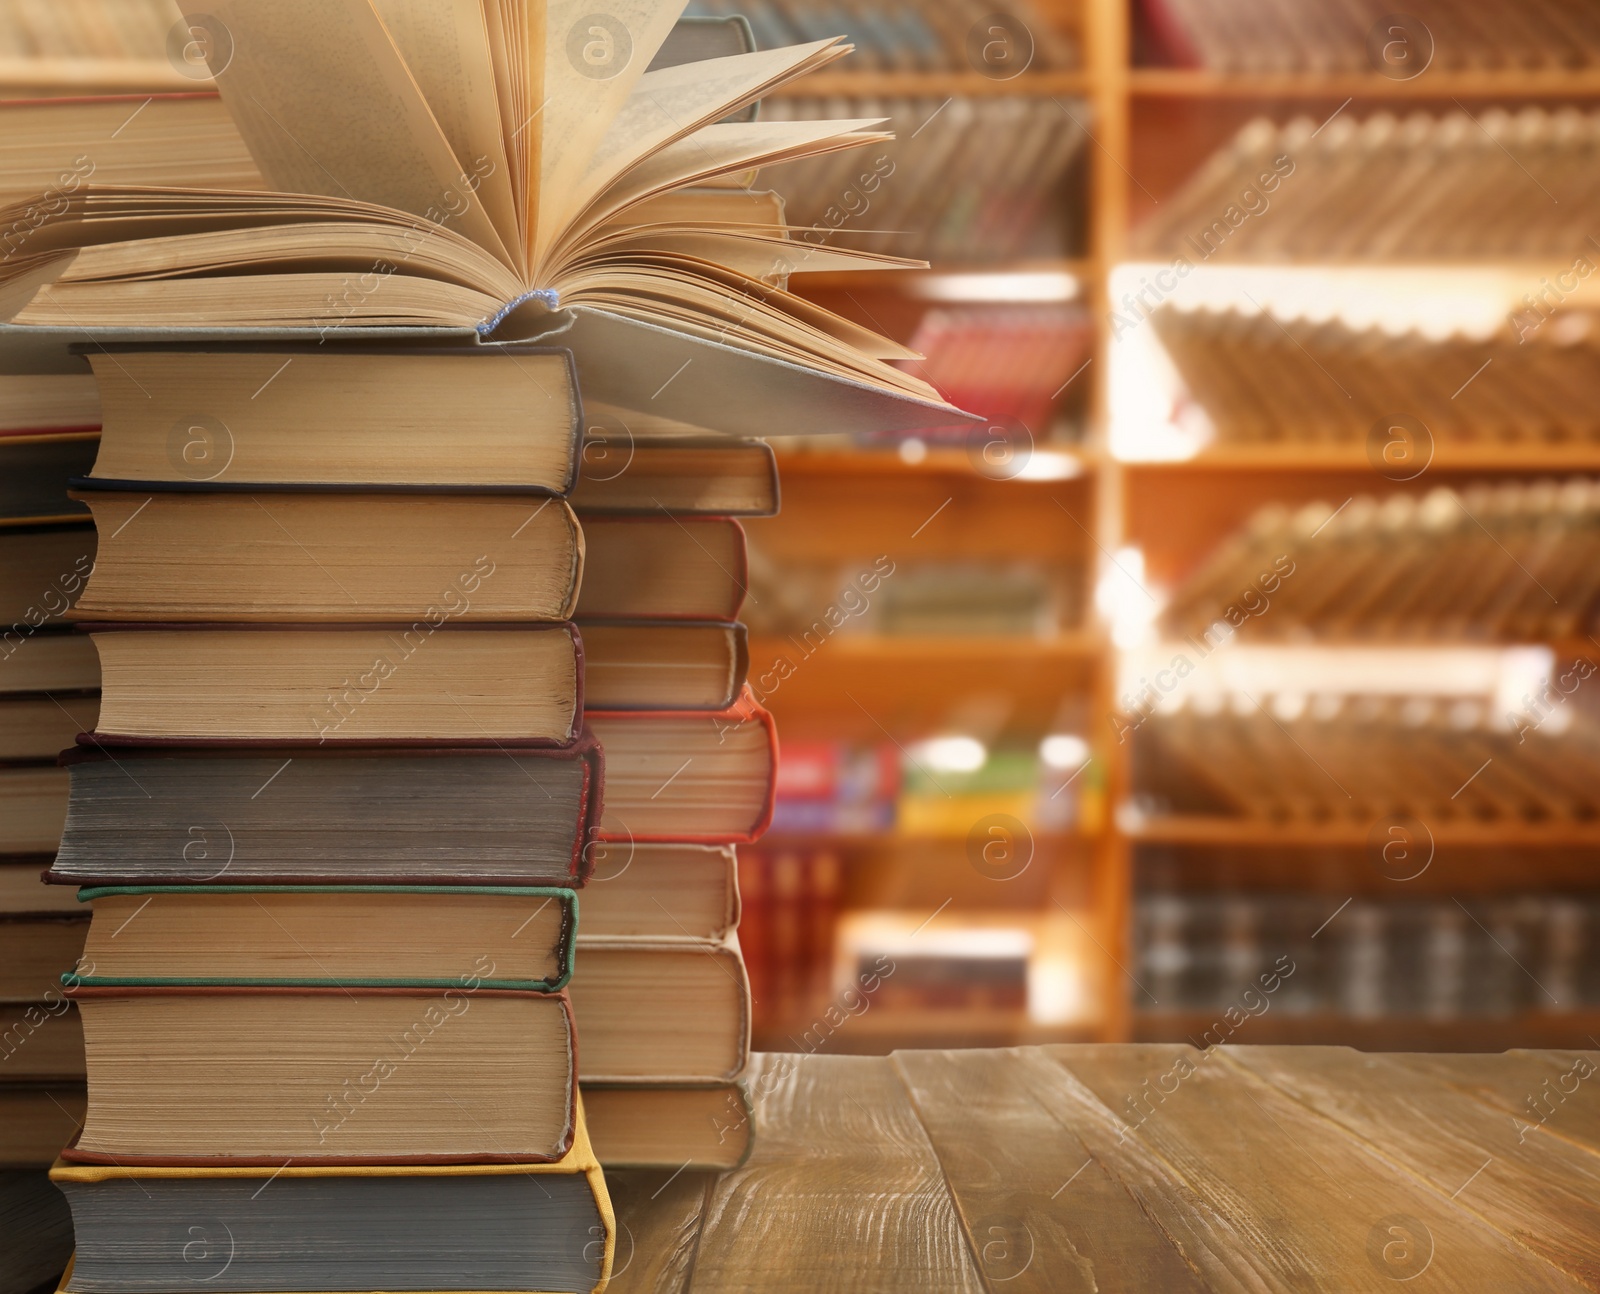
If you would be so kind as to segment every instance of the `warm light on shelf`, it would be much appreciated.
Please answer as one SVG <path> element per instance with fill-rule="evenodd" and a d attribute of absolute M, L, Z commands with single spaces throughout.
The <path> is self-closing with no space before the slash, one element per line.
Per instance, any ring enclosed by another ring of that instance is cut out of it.
<path fill-rule="evenodd" d="M 910 753 L 913 760 L 935 771 L 957 773 L 974 772 L 983 767 L 989 754 L 983 743 L 969 736 L 947 735 L 929 739 L 912 747 Z"/>
<path fill-rule="evenodd" d="M 915 299 L 953 303 L 1058 303 L 1076 300 L 1081 295 L 1082 285 L 1077 275 L 1065 270 L 996 272 L 933 273 L 905 279 L 905 294 Z"/>
<path fill-rule="evenodd" d="M 1056 770 L 1074 770 L 1080 767 L 1090 755 L 1089 745 L 1082 737 L 1071 734 L 1051 734 L 1043 739 L 1039 748 L 1039 757 L 1045 765 Z"/>

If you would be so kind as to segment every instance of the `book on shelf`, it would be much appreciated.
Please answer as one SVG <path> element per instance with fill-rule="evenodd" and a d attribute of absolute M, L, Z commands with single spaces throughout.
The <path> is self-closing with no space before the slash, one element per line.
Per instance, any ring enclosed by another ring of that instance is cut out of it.
<path fill-rule="evenodd" d="M 858 747 L 836 742 L 785 742 L 777 773 L 772 829 L 779 834 L 853 834 L 885 831 L 893 828 L 901 778 L 900 753 L 889 744 Z"/>
<path fill-rule="evenodd" d="M 1455 335 L 1441 339 L 1416 331 L 1356 327 L 1339 319 L 1316 320 L 1275 311 L 1185 310 L 1163 305 L 1150 319 L 1183 385 L 1180 401 L 1198 406 L 1217 445 L 1375 445 L 1385 474 L 1403 475 L 1422 464 L 1436 445 L 1549 448 L 1594 442 L 1600 435 L 1600 339 L 1590 309 L 1562 309 L 1545 329 L 1546 313 L 1520 309 L 1490 335 Z M 1347 393 L 1345 399 L 1330 398 L 1330 383 Z"/>
<path fill-rule="evenodd" d="M 1191 893 L 1156 891 L 1143 894 L 1135 904 L 1134 937 L 1139 979 L 1157 1003 L 1136 994 L 1135 1008 L 1150 1013 L 1221 1011 L 1236 1004 L 1246 989 L 1256 989 L 1252 1014 L 1266 1010 L 1260 988 L 1272 983 L 1271 1010 L 1292 1015 L 1339 1016 L 1371 1020 L 1450 1021 L 1534 1013 L 1550 1017 L 1585 1012 L 1600 1004 L 1600 908 L 1589 894 L 1522 892 L 1459 901 L 1449 898 L 1357 898 L 1330 920 L 1341 900 L 1321 893 Z"/>
<path fill-rule="evenodd" d="M 905 348 L 800 299 L 762 276 L 821 269 L 891 268 L 903 260 L 844 248 L 813 248 L 797 258 L 784 226 L 722 226 L 671 193 L 760 165 L 883 143 L 870 118 L 825 122 L 724 122 L 723 118 L 848 51 L 837 38 L 646 71 L 681 6 L 641 0 L 629 10 L 627 51 L 611 48 L 614 75 L 598 77 L 551 31 L 542 61 L 515 59 L 499 21 L 457 21 L 453 11 L 389 10 L 387 24 L 370 3 L 246 6 L 227 1 L 187 17 L 222 26 L 240 51 L 216 79 L 222 99 L 263 178 L 258 193 L 191 192 L 187 210 L 207 225 L 191 234 L 168 216 L 163 187 L 101 186 L 82 174 L 50 195 L 63 208 L 40 230 L 27 225 L 25 201 L 6 212 L 29 232 L 5 268 L 4 317 L 22 327 L 75 331 L 183 327 L 192 337 L 210 328 L 325 331 L 350 325 L 431 328 L 470 338 L 547 339 L 573 350 L 586 393 L 632 407 L 650 407 L 719 429 L 759 431 L 769 399 L 791 410 L 792 423 L 966 420 L 925 383 L 892 367 Z M 543 97 L 534 125 L 511 129 L 519 101 Z M 673 373 L 698 360 L 700 380 L 671 389 Z M 532 32 L 563 19 L 543 10 L 528 15 Z M 301 39 L 309 23 L 324 36 L 313 49 Z M 347 51 L 363 51 L 353 80 Z"/>
<path fill-rule="evenodd" d="M 1587 161 L 1600 116 L 1580 109 L 1527 106 L 1513 110 L 1491 107 L 1479 113 L 1377 112 L 1363 120 L 1348 112 L 1328 122 L 1300 116 L 1281 126 L 1264 117 L 1250 121 L 1131 234 L 1130 253 L 1135 259 L 1247 264 L 1323 261 L 1399 265 L 1491 260 L 1548 262 L 1571 281 L 1593 272 L 1587 216 Z"/>
<path fill-rule="evenodd" d="M 1294 508 L 1268 504 L 1218 546 L 1174 593 L 1163 619 L 1169 634 L 1215 643 L 1238 635 L 1244 641 L 1368 641 L 1579 642 L 1600 627 L 1600 485 L 1586 478 L 1472 485 L 1460 490 L 1438 485 L 1423 495 L 1358 496 L 1336 503 L 1317 501 Z"/>
<path fill-rule="evenodd" d="M 830 995 L 834 968 L 834 944 L 843 880 L 843 862 L 837 850 L 824 846 L 769 844 L 741 855 L 740 874 L 745 916 L 741 924 L 741 942 L 751 982 L 755 1030 L 764 1038 L 779 1034 Z"/>
<path fill-rule="evenodd" d="M 172 24 L 170 6 L 158 0 L 73 0 L 60 5 L 44 0 L 14 0 L 10 7 L 4 40 L 0 45 L 0 58 L 64 60 L 132 60 L 164 61 L 167 36 Z"/>
<path fill-rule="evenodd" d="M 81 1124 L 85 1114 L 86 1098 L 82 1083 L 46 1083 L 8 1082 L 0 1086 L 0 1169 L 46 1169 Z"/>
<path fill-rule="evenodd" d="M 1078 304 L 940 306 L 923 314 L 908 344 L 924 356 L 915 366 L 954 403 L 981 413 L 991 425 L 1018 426 L 1041 438 L 1048 434 L 1061 395 L 1089 358 L 1096 334 L 1092 317 Z"/>
<path fill-rule="evenodd" d="M 1600 22 L 1588 7 L 1556 0 L 1482 0 L 1472 4 L 1429 5 L 1412 15 L 1394 13 L 1378 0 L 1357 4 L 1339 0 L 1304 0 L 1290 5 L 1277 0 L 1237 0 L 1225 5 L 1207 5 L 1198 0 L 1140 0 L 1135 9 L 1135 51 L 1138 64 L 1193 68 L 1233 75 L 1381 75 L 1410 80 L 1433 67 L 1440 72 L 1505 71 L 1559 75 L 1590 67 L 1600 60 Z"/>
<path fill-rule="evenodd" d="M 1064 202 L 1082 190 L 1076 181 L 1085 147 L 1088 110 L 1084 104 L 1029 96 L 952 97 L 941 93 L 931 97 L 843 100 L 842 109 L 889 120 L 895 139 L 882 142 L 869 155 L 839 154 L 761 173 L 785 199 L 788 220 L 810 246 L 856 246 L 871 254 L 913 257 L 944 267 L 1008 267 L 1020 261 L 1056 261 L 1080 253 L 1085 231 L 1080 202 Z M 767 120 L 788 119 L 798 126 L 825 120 L 841 108 L 841 100 L 789 97 L 762 106 Z M 820 259 L 806 268 L 826 269 Z"/>
<path fill-rule="evenodd" d="M 461 745 L 393 749 L 313 747 L 118 748 L 87 744 L 63 757 L 72 785 L 50 879 L 61 884 L 201 884 L 581 885 L 592 867 L 588 841 L 599 814 L 603 768 L 597 744 L 587 737 L 565 748 Z"/>
<path fill-rule="evenodd" d="M 83 949 L 83 966 L 68 977 L 75 987 L 261 987 L 316 983 L 353 988 L 425 987 L 460 988 L 465 960 L 459 950 L 470 947 L 480 951 L 470 968 L 483 988 L 555 993 L 571 978 L 578 901 L 574 891 L 549 887 L 193 885 L 81 887 L 77 895 L 94 913 Z"/>
<path fill-rule="evenodd" d="M 151 1259 L 148 1236 L 172 1227 L 174 1218 L 204 1217 L 215 1230 L 202 1237 L 209 1266 L 227 1270 L 226 1290 L 316 1291 L 327 1285 L 325 1252 L 346 1254 L 345 1282 L 353 1289 L 416 1291 L 458 1289 L 585 1290 L 601 1288 L 611 1274 L 615 1223 L 605 1183 L 587 1134 L 581 1105 L 574 1103 L 570 1149 L 553 1161 L 519 1160 L 465 1164 L 364 1165 L 356 1172 L 296 1163 L 278 1166 L 97 1164 L 62 1160 L 49 1176 L 70 1205 L 78 1249 L 62 1289 L 139 1294 L 194 1277 L 196 1252 L 177 1245 Z"/>

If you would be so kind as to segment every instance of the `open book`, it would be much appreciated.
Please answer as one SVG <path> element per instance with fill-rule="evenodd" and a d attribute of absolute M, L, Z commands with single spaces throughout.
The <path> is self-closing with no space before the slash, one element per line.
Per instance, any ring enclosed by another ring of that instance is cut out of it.
<path fill-rule="evenodd" d="M 753 379 L 728 351 L 790 371 L 771 398 L 785 401 L 810 388 L 793 371 L 875 395 L 887 421 L 918 426 L 964 420 L 931 386 L 888 362 L 918 358 L 902 346 L 786 292 L 790 272 L 901 267 L 916 263 L 791 237 L 776 199 L 716 185 L 755 168 L 888 141 L 872 120 L 762 122 L 726 120 L 773 90 L 850 52 L 838 38 L 645 71 L 685 6 L 678 0 L 476 0 L 180 0 L 267 191 L 77 184 L 62 187 L 0 264 L 0 319 L 32 328 L 184 330 L 363 327 L 469 328 L 492 340 L 542 338 L 577 351 L 581 371 L 665 360 L 663 331 L 679 340 L 680 363 L 706 358 L 698 379 L 739 396 Z M 637 392 L 606 390 L 594 394 L 638 406 Z M 0 212 L 0 227 L 12 227 L 25 203 Z"/>

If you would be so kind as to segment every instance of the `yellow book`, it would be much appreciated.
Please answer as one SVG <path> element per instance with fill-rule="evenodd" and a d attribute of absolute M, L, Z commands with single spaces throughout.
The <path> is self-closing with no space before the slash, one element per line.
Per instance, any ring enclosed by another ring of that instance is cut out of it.
<path fill-rule="evenodd" d="M 49 1174 L 72 1208 L 77 1250 L 59 1288 L 61 1294 L 157 1294 L 201 1282 L 206 1289 L 243 1294 L 325 1294 L 330 1264 L 338 1264 L 338 1289 L 408 1294 L 445 1290 L 491 1294 L 567 1294 L 604 1290 L 613 1268 L 615 1220 L 601 1169 L 594 1155 L 580 1105 L 572 1150 L 556 1163 L 361 1167 L 122 1167 L 56 1162 Z"/>

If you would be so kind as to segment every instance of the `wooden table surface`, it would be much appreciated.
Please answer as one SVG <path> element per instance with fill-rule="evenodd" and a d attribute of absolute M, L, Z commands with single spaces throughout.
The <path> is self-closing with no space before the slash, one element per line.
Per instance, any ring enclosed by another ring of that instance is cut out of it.
<path fill-rule="evenodd" d="M 760 1055 L 749 1077 L 756 1110 L 756 1150 L 746 1166 L 724 1174 L 608 1172 L 620 1226 L 613 1291 L 1036 1291 L 1065 1292 L 1312 1291 L 1600 1291 L 1600 1052 L 1521 1052 L 1492 1055 L 1372 1055 L 1341 1048 L 1129 1045 L 900 1053 L 888 1058 Z"/>

